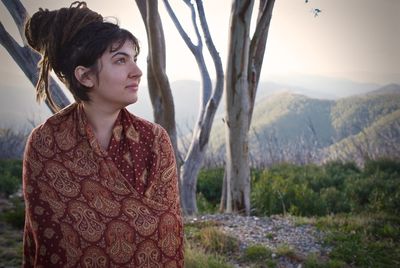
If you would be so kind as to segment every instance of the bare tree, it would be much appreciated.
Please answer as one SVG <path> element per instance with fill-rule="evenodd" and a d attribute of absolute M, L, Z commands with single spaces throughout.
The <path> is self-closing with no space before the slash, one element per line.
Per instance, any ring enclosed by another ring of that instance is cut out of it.
<path fill-rule="evenodd" d="M 250 174 L 249 161 L 248 134 L 254 106 L 256 93 L 261 71 L 261 70 L 272 12 L 275 0 L 260 0 L 255 32 L 250 40 L 250 24 L 252 16 L 254 0 L 235 0 L 232 5 L 230 27 L 230 33 L 228 49 L 228 59 L 226 75 L 226 148 L 227 152 L 226 177 L 224 184 L 227 187 L 221 199 L 221 210 L 231 213 L 243 213 L 247 215 L 250 213 Z"/>
<path fill-rule="evenodd" d="M 173 98 L 170 85 L 166 71 L 166 58 L 164 33 L 161 19 L 158 10 L 158 0 L 135 0 L 141 14 L 146 29 L 148 40 L 148 45 L 149 51 L 147 61 L 147 73 L 149 93 L 153 108 L 154 121 L 164 127 L 169 135 L 177 158 L 178 160 L 177 130 L 176 132 L 175 112 Z"/>
<path fill-rule="evenodd" d="M 193 27 L 195 31 L 197 40 L 197 45 L 193 43 L 188 35 L 183 28 L 168 1 L 164 0 L 164 3 L 169 14 L 182 38 L 194 56 L 200 72 L 201 80 L 201 93 L 200 106 L 197 119 L 194 128 L 190 146 L 181 167 L 180 179 L 182 188 L 181 195 L 184 213 L 189 215 L 197 213 L 196 192 L 197 177 L 204 160 L 214 117 L 223 93 L 223 69 L 221 60 L 213 42 L 209 30 L 202 2 L 201 0 L 196 0 L 197 13 L 199 17 L 201 28 L 197 25 L 196 14 L 196 9 L 190 0 L 183 0 L 186 5 L 190 8 Z M 200 31 L 202 31 L 206 45 L 213 61 L 216 74 L 216 82 L 213 90 L 210 75 L 203 54 L 203 43 Z"/>
<path fill-rule="evenodd" d="M 5 29 L 1 21 L 0 22 L 0 42 L 19 66 L 24 73 L 29 79 L 33 85 L 36 85 L 38 78 L 37 66 L 40 59 L 40 55 L 29 48 L 24 35 L 24 25 L 28 15 L 26 10 L 19 0 L 12 1 L 2 0 L 2 2 L 6 7 L 13 18 L 17 26 L 23 42 L 23 46 L 20 46 L 10 34 Z M 71 103 L 55 81 L 53 78 L 50 82 L 50 92 L 52 95 L 56 105 L 61 109 Z M 56 112 L 46 100 L 47 105 L 52 112 Z"/>

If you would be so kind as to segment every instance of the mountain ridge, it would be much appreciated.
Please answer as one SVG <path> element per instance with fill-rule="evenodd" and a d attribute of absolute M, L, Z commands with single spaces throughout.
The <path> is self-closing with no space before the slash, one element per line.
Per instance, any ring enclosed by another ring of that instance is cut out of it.
<path fill-rule="evenodd" d="M 296 163 L 311 162 L 319 163 L 334 159 L 333 154 L 348 160 L 353 156 L 356 163 L 363 164 L 362 155 L 356 152 L 362 147 L 368 152 L 367 142 L 380 145 L 371 147 L 370 157 L 400 157 L 400 152 L 396 153 L 388 148 L 400 143 L 400 85 L 392 84 L 370 92 L 332 100 L 312 98 L 291 92 L 279 93 L 264 98 L 256 104 L 250 129 L 249 140 L 249 148 L 254 162 L 262 162 L 266 165 L 276 162 L 283 162 L 287 161 Z M 212 155 L 224 153 L 223 124 L 219 122 L 213 130 L 211 141 Z M 343 145 L 346 139 L 356 145 L 350 150 Z M 344 154 L 334 153 L 334 150 L 347 152 Z M 383 135 L 376 135 L 381 131 Z M 385 147 L 378 150 L 378 146 Z M 364 139 L 366 134 L 369 140 Z M 397 131 L 395 126 L 399 126 Z M 265 152 L 269 153 L 265 157 Z"/>

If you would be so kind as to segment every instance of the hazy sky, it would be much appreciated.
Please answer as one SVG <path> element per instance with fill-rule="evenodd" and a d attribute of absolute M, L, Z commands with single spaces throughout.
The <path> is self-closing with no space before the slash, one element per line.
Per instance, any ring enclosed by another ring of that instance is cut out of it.
<path fill-rule="evenodd" d="M 276 0 L 267 45 L 261 79 L 270 80 L 277 76 L 287 76 L 293 74 L 311 74 L 350 79 L 355 81 L 385 84 L 395 82 L 400 84 L 400 0 L 309 0 L 309 5 L 303 0 Z M 191 54 L 180 37 L 170 19 L 166 14 L 163 1 L 159 1 L 159 8 L 163 20 L 167 49 L 167 71 L 170 81 L 185 79 L 200 80 L 196 64 Z M 142 53 L 139 58 L 139 64 L 145 72 L 146 67 L 147 41 L 144 26 L 134 0 L 115 0 L 111 1 L 87 0 L 89 7 L 105 16 L 114 16 L 119 19 L 121 26 L 133 32 L 142 43 Z M 1 45 L 0 47 L 0 107 L 0 112 L 4 113 L 7 107 L 11 107 L 19 100 L 4 94 L 6 88 L 15 88 L 15 94 L 22 94 L 21 98 L 32 98 L 33 92 L 24 92 L 33 87 Z M 231 0 L 203 0 L 206 14 L 215 44 L 225 65 Z M 22 0 L 30 15 L 41 7 L 52 9 L 67 6 L 74 1 L 56 0 Z M 185 28 L 191 31 L 190 14 L 183 1 L 170 0 Z M 17 40 L 21 40 L 5 7 L 0 3 L 0 20 Z M 323 10 L 318 17 L 314 17 L 311 10 L 314 6 Z"/>

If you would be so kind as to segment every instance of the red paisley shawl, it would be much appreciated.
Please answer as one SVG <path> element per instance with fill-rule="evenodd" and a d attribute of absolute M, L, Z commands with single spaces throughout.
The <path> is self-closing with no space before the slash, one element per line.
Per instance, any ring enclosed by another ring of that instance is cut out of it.
<path fill-rule="evenodd" d="M 24 234 L 24 267 L 183 267 L 183 231 L 174 154 L 169 138 L 165 130 L 158 125 L 136 117 L 123 108 L 114 126 L 111 141 L 107 152 L 101 149 L 88 122 L 82 107 L 77 104 L 72 104 L 49 119 L 30 134 L 24 157 L 23 188 L 26 206 L 26 220 Z"/>

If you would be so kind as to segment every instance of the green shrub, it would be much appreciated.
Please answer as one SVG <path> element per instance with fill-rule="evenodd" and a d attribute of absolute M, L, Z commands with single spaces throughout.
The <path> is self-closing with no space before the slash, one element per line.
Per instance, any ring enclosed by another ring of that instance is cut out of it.
<path fill-rule="evenodd" d="M 7 160 L 4 159 L 0 160 L 0 174 L 2 174 L 8 171 L 10 172 L 12 176 L 19 177 L 23 176 L 22 175 L 22 160 Z"/>
<path fill-rule="evenodd" d="M 268 215 L 289 213 L 300 216 L 321 216 L 333 213 L 344 213 L 353 212 L 357 213 L 367 210 L 371 212 L 377 212 L 382 211 L 400 214 L 400 173 L 398 172 L 400 164 L 394 161 L 385 160 L 367 161 L 366 169 L 360 170 L 352 163 L 344 163 L 336 162 L 328 163 L 322 166 L 309 165 L 301 166 L 286 164 L 278 165 L 258 173 L 257 178 L 252 180 L 251 199 L 254 213 L 258 215 Z"/>
<path fill-rule="evenodd" d="M 21 231 L 17 230 L 11 230 L 6 226 L 1 226 L 0 231 L 0 267 L 21 267 L 22 265 L 23 247 Z"/>
<path fill-rule="evenodd" d="M 20 183 L 21 178 L 16 177 L 12 176 L 9 172 L 1 174 L 0 175 L 0 197 L 7 198 L 11 195 L 17 192 L 18 190 L 21 186 L 21 181 Z"/>
<path fill-rule="evenodd" d="M 212 252 L 221 254 L 225 254 L 232 253 L 238 251 L 239 247 L 239 241 L 235 238 L 225 234 L 216 228 L 214 227 L 205 227 L 199 231 L 200 242 L 203 247 L 208 251 L 206 252 Z"/>
<path fill-rule="evenodd" d="M 252 245 L 246 248 L 243 254 L 243 261 L 250 262 L 255 262 L 266 261 L 267 259 L 271 259 L 272 251 L 268 248 L 262 245 L 257 245 Z"/>
<path fill-rule="evenodd" d="M 290 246 L 286 244 L 282 244 L 278 246 L 277 245 L 276 252 L 278 256 L 284 256 L 294 258 L 296 255 L 295 250 Z"/>
<path fill-rule="evenodd" d="M 24 203 L 22 199 L 18 197 L 14 197 L 16 198 L 11 199 L 11 201 L 13 205 L 12 207 L 4 211 L 0 214 L 0 219 L 5 222 L 9 224 L 13 227 L 17 229 L 22 229 L 24 226 L 25 216 L 24 207 Z"/>
<path fill-rule="evenodd" d="M 340 260 L 332 259 L 334 260 L 324 260 L 314 254 L 310 254 L 307 258 L 304 264 L 304 267 L 307 268 L 339 268 L 348 267 L 348 265 L 346 265 L 346 263 Z"/>
<path fill-rule="evenodd" d="M 337 213 L 349 212 L 350 210 L 350 206 L 347 201 L 344 192 L 338 190 L 337 188 L 333 187 L 327 187 L 329 188 L 325 188 L 321 189 L 320 193 L 320 197 L 322 201 L 326 204 L 326 208 L 327 208 L 326 214 Z"/>
<path fill-rule="evenodd" d="M 204 250 L 194 247 L 193 248 L 189 245 L 186 244 L 185 249 L 185 267 L 196 268 L 233 268 L 233 266 L 228 264 L 225 260 L 224 257 L 214 254 L 205 253 Z"/>
<path fill-rule="evenodd" d="M 196 195 L 196 200 L 199 214 L 212 214 L 218 211 L 218 206 L 210 202 L 204 197 L 203 192 L 202 194 L 201 192 Z"/>
<path fill-rule="evenodd" d="M 7 198 L 11 195 L 18 191 L 21 186 L 22 182 L 22 160 L 0 160 L 0 197 L 3 197 Z"/>
<path fill-rule="evenodd" d="M 352 267 L 397 267 L 400 262 L 400 253 L 398 244 L 400 240 L 400 218 L 394 215 L 376 214 L 359 214 L 357 215 L 345 214 L 343 215 L 328 216 L 318 219 L 317 224 L 318 228 L 326 232 L 325 242 L 332 247 L 329 257 L 332 263 L 337 263 L 344 262 Z"/>
<path fill-rule="evenodd" d="M 217 168 L 215 169 L 201 170 L 198 177 L 197 186 L 197 194 L 201 193 L 204 197 L 212 206 L 216 206 L 219 204 L 222 190 L 223 179 L 224 175 L 224 168 Z"/>
<path fill-rule="evenodd" d="M 354 162 L 347 162 L 332 161 L 334 162 L 329 162 L 322 166 L 323 171 L 324 175 L 324 188 L 332 186 L 332 187 L 339 188 L 342 186 L 346 179 L 356 176 L 361 173 L 360 169 L 358 168 Z"/>
<path fill-rule="evenodd" d="M 383 211 L 390 213 L 400 214 L 400 174 L 397 169 L 396 164 L 387 160 L 378 160 L 374 161 L 368 161 L 365 168 L 360 176 L 353 178 L 346 183 L 345 193 L 351 207 L 351 212 L 361 212 L 367 210 L 371 212 L 379 212 Z"/>
<path fill-rule="evenodd" d="M 274 167 L 263 172 L 258 180 L 254 183 L 251 195 L 252 202 L 255 213 L 259 215 L 270 215 L 290 212 L 291 214 L 304 216 L 309 215 L 324 215 L 327 210 L 324 202 L 321 201 L 319 193 L 312 188 L 310 182 L 319 174 L 323 174 L 315 165 L 301 166 L 282 164 Z"/>
<path fill-rule="evenodd" d="M 382 172 L 388 174 L 392 174 L 398 177 L 400 174 L 400 160 L 382 158 L 382 159 L 371 160 L 367 160 L 365 163 L 364 167 L 364 171 L 363 173 L 367 175 L 373 175 L 377 173 Z"/>

